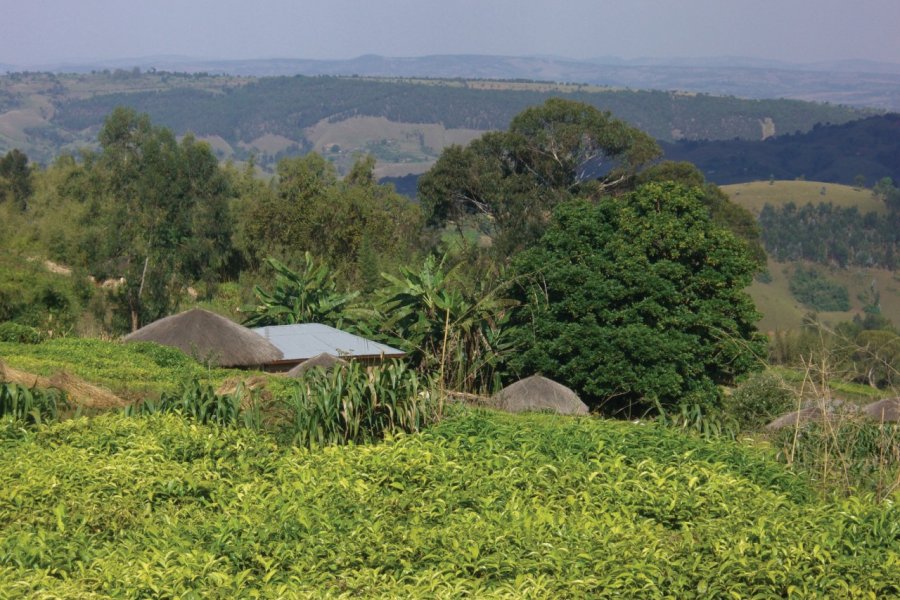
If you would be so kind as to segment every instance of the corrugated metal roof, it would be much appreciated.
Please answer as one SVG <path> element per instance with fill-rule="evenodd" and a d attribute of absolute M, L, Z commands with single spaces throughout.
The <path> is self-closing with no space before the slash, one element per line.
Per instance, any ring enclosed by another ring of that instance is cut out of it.
<path fill-rule="evenodd" d="M 300 324 L 260 327 L 252 329 L 284 353 L 283 362 L 289 362 L 306 360 L 323 353 L 346 357 L 398 357 L 406 354 L 402 351 L 323 324 L 304 323 Z"/>

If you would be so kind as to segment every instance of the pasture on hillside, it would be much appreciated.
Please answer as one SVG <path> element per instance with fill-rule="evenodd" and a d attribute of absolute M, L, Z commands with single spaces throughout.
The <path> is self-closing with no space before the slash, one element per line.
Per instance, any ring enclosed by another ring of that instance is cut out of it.
<path fill-rule="evenodd" d="M 838 207 L 857 207 L 860 213 L 875 212 L 879 214 L 886 213 L 885 204 L 880 200 L 873 197 L 871 190 L 839 184 L 796 180 L 788 181 L 781 180 L 772 182 L 759 181 L 726 185 L 720 186 L 732 201 L 758 216 L 764 205 L 769 204 L 777 208 L 791 201 L 798 206 L 808 204 L 831 203 Z"/>
<path fill-rule="evenodd" d="M 755 280 L 747 290 L 763 318 L 758 323 L 758 329 L 767 333 L 782 331 L 798 330 L 802 326 L 804 317 L 812 312 L 810 308 L 803 306 L 790 292 L 790 274 L 799 266 L 811 266 L 804 263 L 780 263 L 770 260 L 767 267 L 771 280 L 767 282 Z M 827 274 L 827 278 L 846 287 L 849 291 L 851 309 L 847 311 L 821 312 L 817 315 L 823 323 L 833 326 L 840 322 L 852 320 L 854 316 L 861 313 L 866 299 L 865 295 L 870 289 L 873 282 L 880 293 L 881 313 L 894 323 L 900 323 L 900 274 L 884 269 L 828 269 L 818 268 Z"/>

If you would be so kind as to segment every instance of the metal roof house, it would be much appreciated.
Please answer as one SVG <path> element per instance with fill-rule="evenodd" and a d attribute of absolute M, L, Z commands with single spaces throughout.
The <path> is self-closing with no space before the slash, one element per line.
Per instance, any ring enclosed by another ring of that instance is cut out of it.
<path fill-rule="evenodd" d="M 283 352 L 283 358 L 266 364 L 266 368 L 275 371 L 288 370 L 292 367 L 323 353 L 346 359 L 359 361 L 368 364 L 376 364 L 390 358 L 401 358 L 406 355 L 404 351 L 322 324 L 305 323 L 299 324 L 259 327 L 252 330 Z"/>

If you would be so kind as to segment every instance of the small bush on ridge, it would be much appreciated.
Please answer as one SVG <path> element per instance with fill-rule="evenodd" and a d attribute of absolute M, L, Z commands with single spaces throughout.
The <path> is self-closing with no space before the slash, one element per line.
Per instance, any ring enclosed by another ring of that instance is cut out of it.
<path fill-rule="evenodd" d="M 6 342 L 28 344 L 37 344 L 43 341 L 43 335 L 35 328 L 10 321 L 6 322 L 0 323 L 0 342 Z"/>

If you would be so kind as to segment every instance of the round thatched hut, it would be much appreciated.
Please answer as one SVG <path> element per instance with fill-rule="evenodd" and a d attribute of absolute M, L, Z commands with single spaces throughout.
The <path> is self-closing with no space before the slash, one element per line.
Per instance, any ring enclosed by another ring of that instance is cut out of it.
<path fill-rule="evenodd" d="M 495 408 L 511 412 L 538 411 L 550 411 L 568 415 L 585 415 L 589 413 L 589 409 L 580 399 L 575 392 L 563 385 L 539 375 L 534 375 L 505 387 L 491 398 L 491 405 Z"/>
<path fill-rule="evenodd" d="M 821 422 L 827 419 L 834 419 L 859 412 L 858 406 L 837 399 L 827 401 L 810 401 L 798 410 L 783 414 L 765 426 L 767 430 L 773 431 L 788 427 L 793 427 L 812 422 Z"/>
<path fill-rule="evenodd" d="M 329 353 L 322 353 L 297 365 L 285 373 L 287 377 L 299 377 L 309 370 L 315 368 L 319 368 L 327 370 L 337 367 L 348 366 L 347 362 Z"/>
<path fill-rule="evenodd" d="M 283 356 L 281 351 L 261 336 L 246 328 L 214 313 L 201 309 L 192 309 L 181 313 L 160 319 L 124 337 L 124 342 L 148 341 L 177 348 L 201 362 L 222 367 L 241 367 L 258 366 L 279 360 Z"/>
<path fill-rule="evenodd" d="M 895 398 L 889 398 L 878 401 L 863 407 L 862 411 L 865 416 L 880 422 L 895 422 L 900 421 L 900 397 Z"/>

